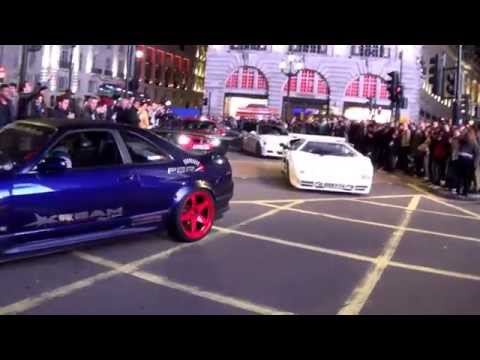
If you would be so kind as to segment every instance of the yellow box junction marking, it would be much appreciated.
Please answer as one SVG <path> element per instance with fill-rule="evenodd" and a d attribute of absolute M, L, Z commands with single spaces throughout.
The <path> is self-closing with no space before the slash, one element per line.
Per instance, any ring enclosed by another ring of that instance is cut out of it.
<path fill-rule="evenodd" d="M 417 208 L 421 198 L 421 195 L 416 195 L 411 200 L 404 215 L 400 225 L 400 229 L 395 231 L 385 245 L 381 253 L 377 258 L 375 264 L 372 264 L 367 273 L 350 295 L 343 307 L 339 310 L 338 315 L 359 315 L 380 279 L 384 271 L 393 257 L 404 234 L 405 234 L 405 230 L 411 220 L 413 210 Z"/>

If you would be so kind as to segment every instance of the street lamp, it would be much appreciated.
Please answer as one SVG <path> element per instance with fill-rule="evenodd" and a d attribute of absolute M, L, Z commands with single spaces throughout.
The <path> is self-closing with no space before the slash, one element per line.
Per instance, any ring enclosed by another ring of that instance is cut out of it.
<path fill-rule="evenodd" d="M 304 57 L 292 54 L 288 54 L 286 59 L 280 62 L 279 67 L 282 73 L 286 75 L 288 79 L 287 82 L 287 95 L 286 99 L 290 105 L 291 80 L 291 78 L 297 75 L 300 71 L 304 69 Z M 284 120 L 286 121 L 287 114 L 286 107 L 284 104 Z"/>

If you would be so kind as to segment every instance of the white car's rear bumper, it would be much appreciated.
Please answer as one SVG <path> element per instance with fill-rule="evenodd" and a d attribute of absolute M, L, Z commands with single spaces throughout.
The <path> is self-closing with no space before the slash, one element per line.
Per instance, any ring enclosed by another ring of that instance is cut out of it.
<path fill-rule="evenodd" d="M 291 174 L 289 180 L 292 186 L 299 189 L 310 190 L 322 191 L 337 192 L 357 194 L 369 194 L 371 190 L 372 182 L 370 181 L 353 182 L 345 184 L 339 183 L 327 182 L 315 181 L 300 179 L 295 176 Z"/>

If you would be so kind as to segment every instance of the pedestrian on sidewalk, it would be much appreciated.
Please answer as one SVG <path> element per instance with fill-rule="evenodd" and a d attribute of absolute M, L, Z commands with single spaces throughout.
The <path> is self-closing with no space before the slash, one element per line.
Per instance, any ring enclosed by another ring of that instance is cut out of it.
<path fill-rule="evenodd" d="M 3 83 L 0 87 L 0 127 L 3 127 L 8 124 L 12 122 L 14 118 L 12 111 L 12 106 L 10 96 L 10 92 L 9 85 Z"/>
<path fill-rule="evenodd" d="M 96 109 L 98 105 L 98 97 L 94 96 L 90 96 L 86 102 L 85 104 L 82 112 L 80 118 L 82 120 L 88 121 L 89 120 L 97 120 L 98 116 Z"/>
<path fill-rule="evenodd" d="M 480 152 L 480 148 L 474 131 L 471 128 L 461 139 L 459 143 L 458 162 L 458 175 L 459 179 L 457 187 L 457 194 L 461 194 L 465 196 L 468 196 L 475 174 L 475 168 L 479 166 Z"/>

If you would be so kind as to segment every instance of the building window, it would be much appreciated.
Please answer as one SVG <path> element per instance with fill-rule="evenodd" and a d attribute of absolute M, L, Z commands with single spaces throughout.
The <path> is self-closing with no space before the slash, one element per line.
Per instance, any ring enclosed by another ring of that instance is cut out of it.
<path fill-rule="evenodd" d="M 300 91 L 302 93 L 312 93 L 314 92 L 314 88 L 315 72 L 312 70 L 304 70 L 301 72 Z"/>
<path fill-rule="evenodd" d="M 83 67 L 84 57 L 83 53 L 80 52 L 79 57 L 79 72 L 82 72 Z"/>
<path fill-rule="evenodd" d="M 385 100 L 389 98 L 389 95 L 387 89 L 387 83 L 380 77 L 376 75 L 370 74 L 365 74 L 355 79 L 349 83 L 345 92 L 345 96 L 350 97 L 376 98 L 381 100 Z"/>
<path fill-rule="evenodd" d="M 232 73 L 228 79 L 226 85 L 227 88 L 238 88 L 239 71 L 238 69 Z"/>
<path fill-rule="evenodd" d="M 111 50 L 112 49 L 112 45 L 106 45 L 105 48 L 106 46 L 106 50 Z"/>
<path fill-rule="evenodd" d="M 317 93 L 320 95 L 328 95 L 329 91 L 327 82 L 325 80 L 321 79 L 319 79 L 317 86 Z"/>
<path fill-rule="evenodd" d="M 64 47 L 62 47 L 61 54 L 60 53 L 59 67 L 62 68 L 68 69 L 69 68 L 70 60 L 70 52 L 68 48 Z"/>
<path fill-rule="evenodd" d="M 118 50 L 119 53 L 123 54 L 125 51 L 125 46 L 123 45 L 119 45 Z"/>
<path fill-rule="evenodd" d="M 290 78 L 290 81 L 287 80 L 286 85 L 285 83 L 284 91 L 288 92 L 289 89 L 291 93 L 292 92 L 296 92 L 297 90 L 297 76 L 294 76 Z M 290 82 L 290 84 L 287 83 Z"/>
<path fill-rule="evenodd" d="M 233 50 L 248 50 L 259 51 L 263 51 L 267 50 L 267 45 L 230 45 L 230 49 Z"/>
<path fill-rule="evenodd" d="M 35 52 L 31 52 L 30 54 L 29 52 L 29 65 L 30 69 L 35 63 L 36 59 L 36 54 Z"/>
<path fill-rule="evenodd" d="M 190 73 L 190 61 L 188 59 L 184 59 L 183 62 L 183 66 L 184 72 L 188 73 L 189 71 Z"/>
<path fill-rule="evenodd" d="M 288 47 L 289 52 L 304 53 L 327 54 L 327 45 L 289 45 L 289 49 Z"/>
<path fill-rule="evenodd" d="M 110 58 L 106 58 L 105 63 L 105 70 L 111 70 L 112 66 L 112 59 Z"/>
<path fill-rule="evenodd" d="M 58 85 L 57 87 L 59 91 L 63 91 L 66 90 L 67 86 L 67 78 L 65 77 L 58 77 Z"/>
<path fill-rule="evenodd" d="M 123 60 L 119 60 L 118 62 L 117 77 L 122 78 L 124 77 L 125 61 Z"/>
<path fill-rule="evenodd" d="M 355 56 L 367 57 L 371 57 L 390 58 L 390 48 L 384 45 L 353 45 L 351 49 L 351 54 Z"/>
<path fill-rule="evenodd" d="M 242 71 L 241 84 L 241 88 L 252 89 L 254 84 L 254 80 L 255 72 L 253 68 L 243 68 Z"/>
<path fill-rule="evenodd" d="M 229 77 L 226 82 L 226 87 L 229 88 L 255 89 L 266 90 L 268 87 L 268 83 L 266 78 L 264 74 L 256 68 L 252 67 L 244 66 L 234 71 Z"/>
<path fill-rule="evenodd" d="M 88 92 L 93 94 L 95 92 L 96 88 L 96 82 L 92 80 L 91 79 L 88 83 Z"/>
<path fill-rule="evenodd" d="M 350 86 L 347 87 L 345 95 L 351 97 L 358 97 L 359 95 L 360 78 L 357 78 L 348 85 Z"/>
<path fill-rule="evenodd" d="M 257 88 L 260 89 L 267 89 L 267 82 L 265 77 L 263 76 L 258 76 L 257 79 Z"/>
<path fill-rule="evenodd" d="M 374 98 L 376 97 L 377 85 L 377 77 L 372 75 L 365 75 L 363 78 L 363 97 L 370 98 Z"/>

